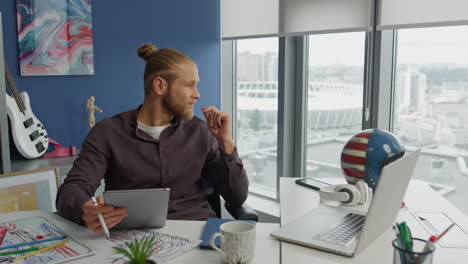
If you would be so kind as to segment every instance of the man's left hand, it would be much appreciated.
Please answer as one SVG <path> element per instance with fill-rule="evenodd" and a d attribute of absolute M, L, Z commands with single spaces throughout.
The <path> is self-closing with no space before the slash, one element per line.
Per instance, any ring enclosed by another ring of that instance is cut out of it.
<path fill-rule="evenodd" d="M 235 146 L 230 134 L 231 117 L 226 113 L 219 110 L 214 106 L 210 106 L 208 107 L 202 107 L 202 111 L 206 119 L 209 131 L 213 134 L 218 141 L 222 152 L 226 154 L 231 154 L 234 152 Z"/>

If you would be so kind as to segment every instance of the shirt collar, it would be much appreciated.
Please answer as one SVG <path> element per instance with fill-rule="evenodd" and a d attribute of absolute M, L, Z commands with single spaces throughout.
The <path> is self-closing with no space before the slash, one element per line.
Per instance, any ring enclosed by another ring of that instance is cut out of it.
<path fill-rule="evenodd" d="M 133 110 L 131 116 L 130 124 L 133 129 L 134 129 L 136 137 L 143 140 L 155 142 L 159 142 L 156 140 L 151 136 L 142 130 L 138 128 L 137 121 L 138 112 L 139 112 L 142 106 L 141 104 L 138 108 Z M 173 128 L 177 127 L 180 123 L 181 122 L 181 118 L 179 116 L 175 115 L 173 119 L 171 121 L 171 125 L 167 128 Z"/>

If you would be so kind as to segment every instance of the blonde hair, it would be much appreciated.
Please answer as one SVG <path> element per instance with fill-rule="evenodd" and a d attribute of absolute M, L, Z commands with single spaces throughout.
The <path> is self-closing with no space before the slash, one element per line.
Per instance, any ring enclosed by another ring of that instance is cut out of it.
<path fill-rule="evenodd" d="M 152 83 L 155 77 L 160 77 L 167 81 L 169 86 L 173 85 L 172 84 L 177 78 L 176 68 L 178 64 L 187 63 L 191 63 L 195 64 L 191 58 L 185 54 L 177 50 L 173 49 L 162 49 L 158 50 L 154 45 L 148 43 L 142 45 L 137 51 L 139 57 L 143 58 L 147 63 L 145 68 L 144 77 L 145 97 L 151 91 L 152 87 Z"/>

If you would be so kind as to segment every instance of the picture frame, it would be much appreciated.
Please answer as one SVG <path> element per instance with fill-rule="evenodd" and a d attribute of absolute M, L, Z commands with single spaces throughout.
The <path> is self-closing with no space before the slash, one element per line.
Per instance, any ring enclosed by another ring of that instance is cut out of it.
<path fill-rule="evenodd" d="M 61 178 L 58 167 L 50 167 L 48 168 L 44 168 L 24 171 L 4 174 L 0 174 L 0 213 L 5 213 L 9 212 L 22 211 L 39 210 L 49 212 L 56 212 L 55 202 L 58 189 L 61 183 Z"/>
<path fill-rule="evenodd" d="M 60 1 L 52 0 L 16 0 L 16 8 L 18 36 L 19 60 L 20 70 L 21 76 L 49 76 L 72 75 L 94 75 L 94 61 L 92 15 L 91 0 L 64 0 Z"/>

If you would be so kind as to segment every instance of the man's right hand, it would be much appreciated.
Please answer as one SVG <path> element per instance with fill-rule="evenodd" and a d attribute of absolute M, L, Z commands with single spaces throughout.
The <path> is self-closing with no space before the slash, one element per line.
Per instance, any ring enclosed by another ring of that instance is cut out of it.
<path fill-rule="evenodd" d="M 119 223 L 128 216 L 128 212 L 127 208 L 115 208 L 108 205 L 104 205 L 104 201 L 102 195 L 97 198 L 98 205 L 97 206 L 93 204 L 92 200 L 89 200 L 82 205 L 83 217 L 82 217 L 88 227 L 95 232 L 101 233 L 104 232 L 99 220 L 98 215 L 100 213 L 102 214 L 108 229 L 110 229 Z"/>

